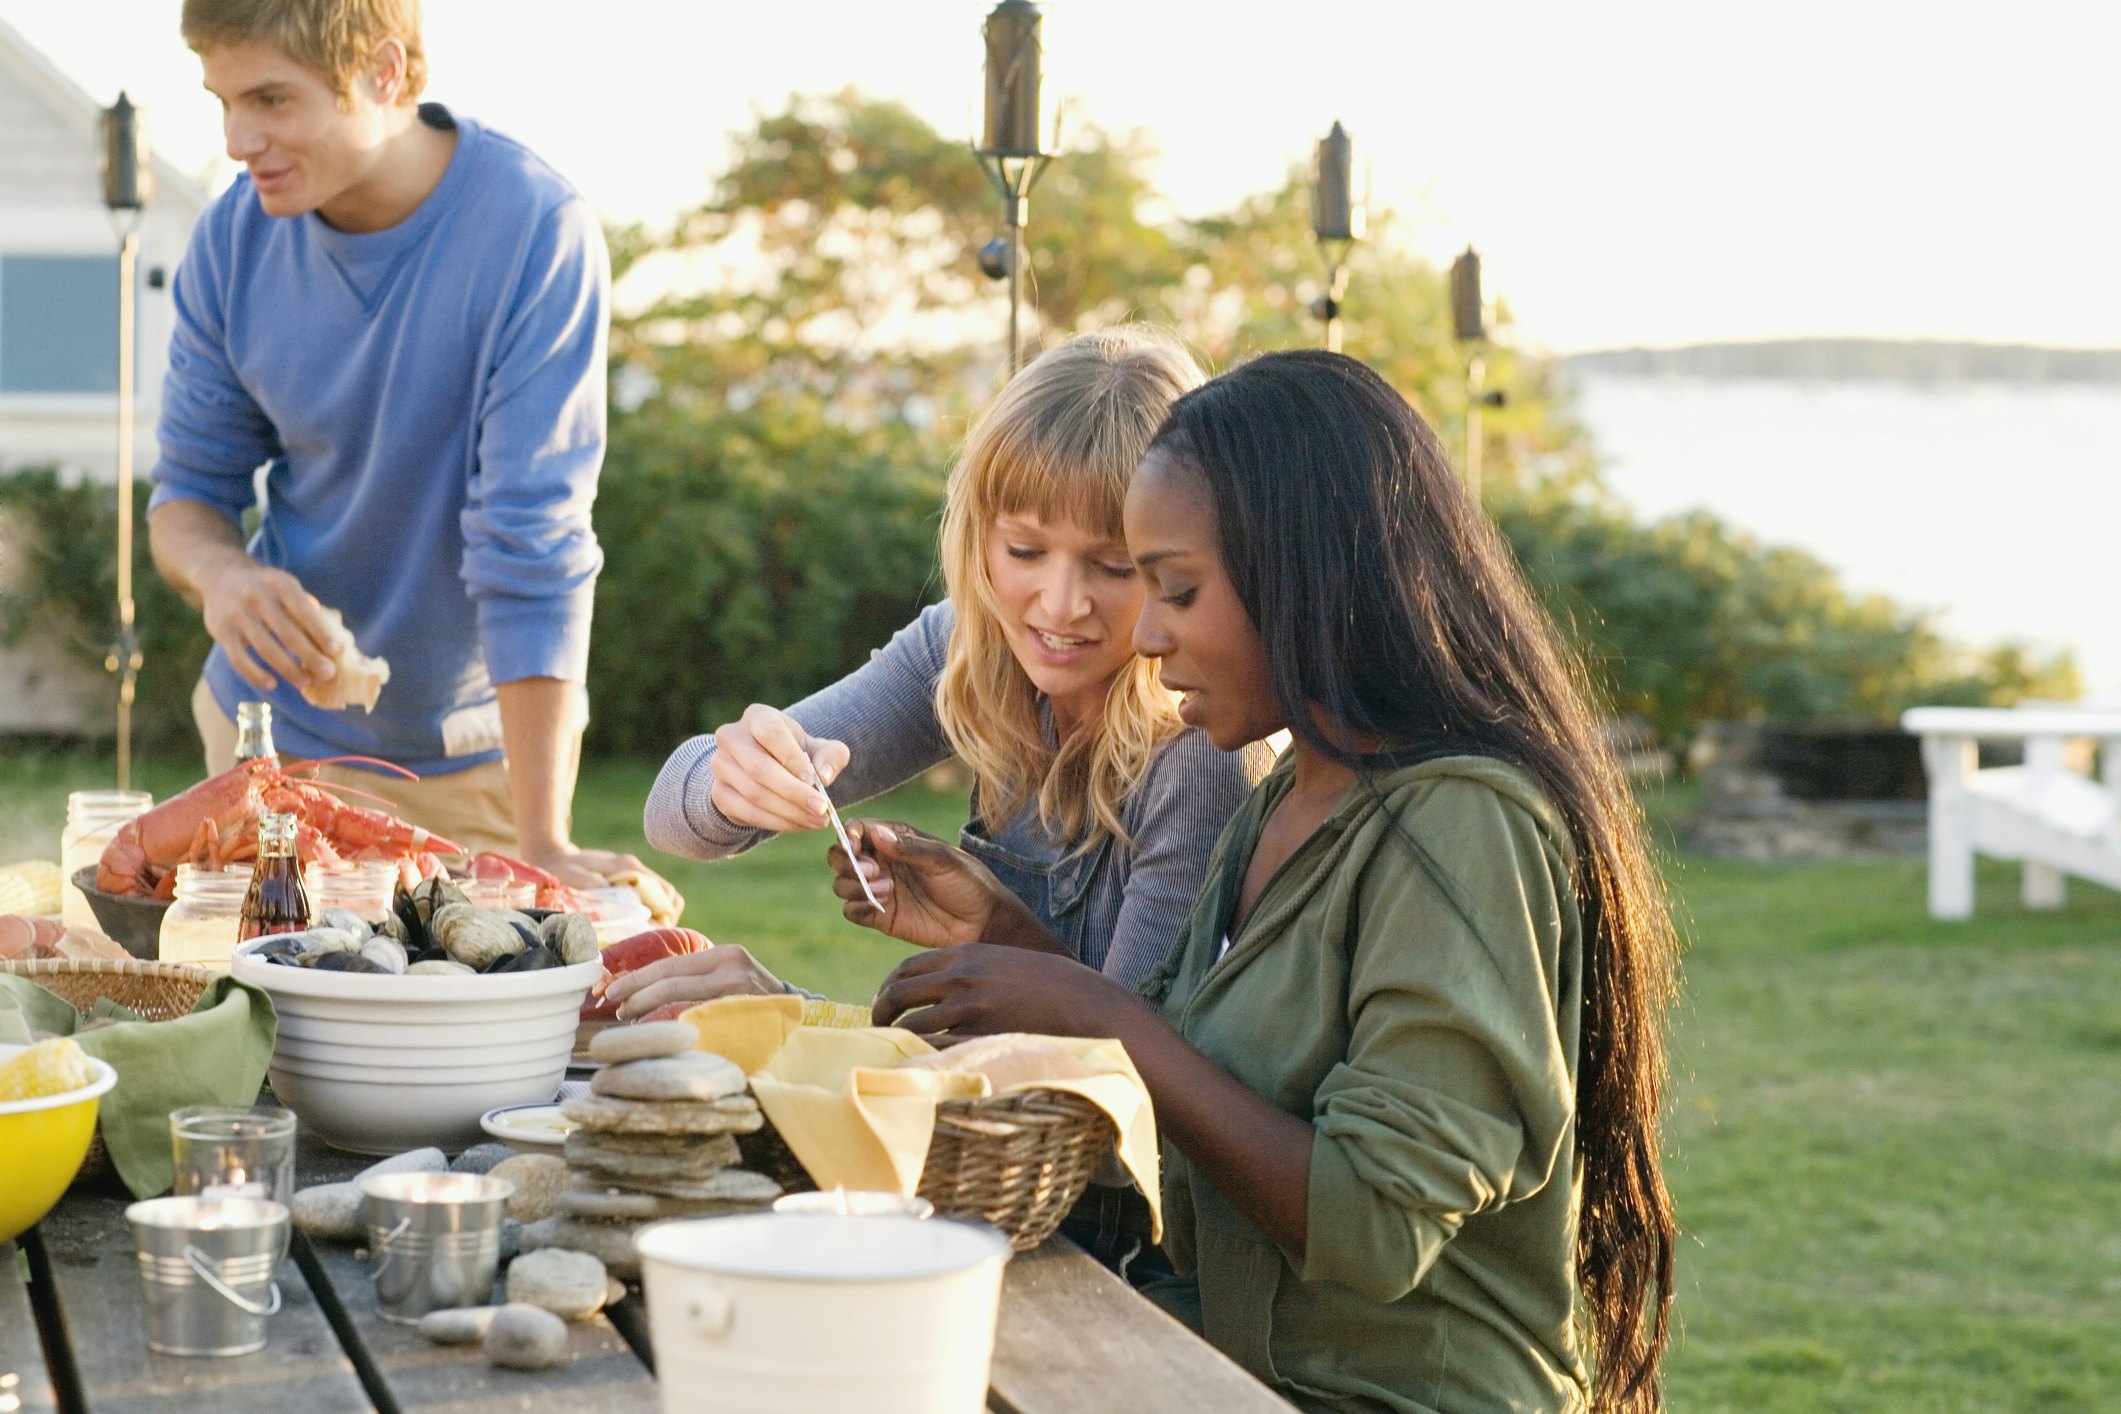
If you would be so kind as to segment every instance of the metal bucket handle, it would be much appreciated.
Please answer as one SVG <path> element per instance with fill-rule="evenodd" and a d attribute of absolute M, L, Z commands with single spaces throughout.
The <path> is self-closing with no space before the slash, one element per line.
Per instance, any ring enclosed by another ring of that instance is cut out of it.
<path fill-rule="evenodd" d="M 282 1303 L 281 1291 L 276 1281 L 269 1282 L 270 1302 L 262 1307 L 228 1287 L 209 1267 L 195 1245 L 187 1244 L 184 1253 L 185 1260 L 195 1274 L 220 1295 L 241 1310 L 253 1316 L 268 1317 L 278 1312 Z"/>
<path fill-rule="evenodd" d="M 400 1220 L 394 1227 L 375 1242 L 376 1255 L 378 1259 L 371 1275 L 375 1279 L 379 1280 L 393 1258 L 392 1244 L 408 1230 L 413 1219 L 409 1216 Z"/>

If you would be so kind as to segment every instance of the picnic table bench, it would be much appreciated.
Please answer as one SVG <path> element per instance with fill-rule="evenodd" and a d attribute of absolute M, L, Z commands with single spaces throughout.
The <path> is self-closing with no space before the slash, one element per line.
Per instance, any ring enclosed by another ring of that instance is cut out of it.
<path fill-rule="evenodd" d="M 570 1323 L 568 1358 L 545 1371 L 523 1372 L 491 1367 L 478 1347 L 435 1346 L 410 1327 L 382 1320 L 367 1267 L 352 1247 L 310 1241 L 298 1231 L 276 1273 L 283 1306 L 268 1322 L 266 1349 L 246 1357 L 198 1358 L 155 1354 L 146 1345 L 144 1303 L 121 1187 L 108 1180 L 76 1188 L 16 1245 L 0 1243 L 0 1414 L 90 1411 L 121 1414 L 210 1409 L 216 1414 L 335 1414 L 339 1411 L 595 1414 L 659 1409 L 645 1305 L 636 1283 L 623 1301 L 591 1320 Z M 1006 1267 L 988 1408 L 1008 1414 L 1216 1409 L 1221 1414 L 1288 1410 L 1287 1404 L 1058 1235 Z M 348 1179 L 372 1161 L 329 1149 L 304 1132 L 297 1141 L 297 1180 L 304 1185 Z M 699 1408 L 712 1409 L 711 1392 L 703 1391 Z"/>

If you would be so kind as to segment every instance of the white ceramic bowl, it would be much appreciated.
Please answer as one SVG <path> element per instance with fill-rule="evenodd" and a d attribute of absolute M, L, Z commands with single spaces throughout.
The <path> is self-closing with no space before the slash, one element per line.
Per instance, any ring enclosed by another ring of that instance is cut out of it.
<path fill-rule="evenodd" d="M 600 948 L 656 927 L 646 906 L 640 902 L 639 897 L 631 887 L 606 887 L 587 891 L 599 899 L 611 910 L 607 914 L 593 919 Z"/>
<path fill-rule="evenodd" d="M 573 1045 L 579 1007 L 603 969 L 599 960 L 533 972 L 472 976 L 396 976 L 318 971 L 263 962 L 253 954 L 270 939 L 258 937 L 235 949 L 233 975 L 271 994 L 278 1013 L 278 1034 L 269 1073 L 274 1093 L 311 1129 L 333 1147 L 366 1154 L 393 1154 L 430 1145 L 454 1152 L 481 1141 L 481 1115 L 502 1105 L 550 1102 L 558 1092 Z"/>

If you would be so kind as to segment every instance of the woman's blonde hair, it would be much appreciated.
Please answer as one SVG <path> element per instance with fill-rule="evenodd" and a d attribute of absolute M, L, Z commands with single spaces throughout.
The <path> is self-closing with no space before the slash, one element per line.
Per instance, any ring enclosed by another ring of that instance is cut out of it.
<path fill-rule="evenodd" d="M 941 561 L 957 620 L 934 701 L 942 730 L 978 780 L 981 816 L 1004 821 L 1035 800 L 1041 824 L 1081 850 L 1103 833 L 1126 840 L 1122 810 L 1158 746 L 1180 729 L 1175 695 L 1161 686 L 1154 660 L 1133 657 L 1112 682 L 1099 717 L 1069 734 L 1055 754 L 1044 739 L 1037 691 L 1007 643 L 986 564 L 987 537 L 997 516 L 1023 515 L 1121 537 L 1124 497 L 1139 461 L 1173 401 L 1202 382 L 1201 370 L 1175 337 L 1149 326 L 1125 325 L 1077 336 L 1043 354 L 1018 374 L 972 425 L 949 480 L 941 536 Z"/>

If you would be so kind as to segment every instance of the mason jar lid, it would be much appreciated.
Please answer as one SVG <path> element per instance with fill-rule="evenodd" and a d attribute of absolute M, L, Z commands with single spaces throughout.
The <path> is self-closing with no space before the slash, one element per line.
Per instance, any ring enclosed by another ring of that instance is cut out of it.
<path fill-rule="evenodd" d="M 103 823 L 132 819 L 153 806 L 153 796 L 146 792 L 127 790 L 85 790 L 71 792 L 68 797 L 68 824 Z"/>

